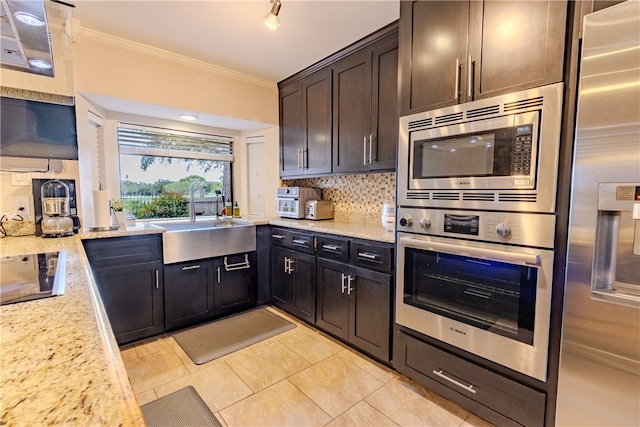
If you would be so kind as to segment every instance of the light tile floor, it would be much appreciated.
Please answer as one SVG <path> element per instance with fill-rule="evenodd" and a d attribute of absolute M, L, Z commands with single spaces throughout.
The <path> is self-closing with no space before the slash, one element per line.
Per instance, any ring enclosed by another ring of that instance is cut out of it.
<path fill-rule="evenodd" d="M 202 365 L 195 365 L 170 334 L 132 344 L 121 348 L 121 354 L 135 393 L 141 405 L 190 385 L 194 387 L 220 421 L 227 426 L 435 426 L 489 427 L 489 423 L 398 373 L 368 358 L 321 332 L 272 307 L 268 309 L 295 323 L 297 327 L 281 334 Z"/>

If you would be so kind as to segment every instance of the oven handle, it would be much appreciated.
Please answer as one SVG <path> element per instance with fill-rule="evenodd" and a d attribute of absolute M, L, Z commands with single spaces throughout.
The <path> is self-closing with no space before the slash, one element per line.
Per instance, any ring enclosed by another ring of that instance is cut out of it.
<path fill-rule="evenodd" d="M 423 240 L 412 237 L 402 237 L 398 240 L 405 246 L 412 247 L 417 249 L 438 251 L 455 255 L 472 257 L 494 261 L 531 266 L 541 266 L 540 254 L 530 254 L 514 253 L 490 249 L 486 249 L 464 246 L 455 245 L 444 243 Z"/>

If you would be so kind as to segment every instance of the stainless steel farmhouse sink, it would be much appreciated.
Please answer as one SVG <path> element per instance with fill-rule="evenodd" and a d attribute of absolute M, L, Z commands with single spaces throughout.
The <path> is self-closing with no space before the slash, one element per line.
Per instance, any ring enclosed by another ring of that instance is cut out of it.
<path fill-rule="evenodd" d="M 255 226 L 251 223 L 236 220 L 226 221 L 158 221 L 153 223 L 166 229 L 162 236 L 163 242 L 163 253 L 164 263 L 168 264 L 199 259 L 203 259 L 254 251 L 256 250 L 256 239 Z"/>

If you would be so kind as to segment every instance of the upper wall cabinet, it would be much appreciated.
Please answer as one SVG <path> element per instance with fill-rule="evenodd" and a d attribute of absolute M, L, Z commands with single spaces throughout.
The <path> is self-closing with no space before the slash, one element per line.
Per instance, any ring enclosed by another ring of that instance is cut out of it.
<path fill-rule="evenodd" d="M 324 69 L 316 72 L 280 89 L 280 131 L 281 135 L 280 176 L 285 177 L 326 174 L 331 172 L 331 125 L 332 121 L 331 100 L 331 69 Z"/>
<path fill-rule="evenodd" d="M 567 2 L 554 0 L 518 1 L 485 0 L 481 1 L 402 1 L 400 8 L 400 109 L 402 115 L 410 114 L 561 81 L 563 72 Z"/>
<path fill-rule="evenodd" d="M 280 177 L 287 178 L 317 176 L 332 173 L 346 173 L 395 169 L 398 131 L 398 24 L 394 23 L 340 51 L 322 61 L 279 83 L 280 105 Z"/>
<path fill-rule="evenodd" d="M 395 33 L 333 64 L 333 172 L 343 173 L 376 170 L 395 169 L 398 131 L 397 88 L 398 60 L 398 37 Z"/>

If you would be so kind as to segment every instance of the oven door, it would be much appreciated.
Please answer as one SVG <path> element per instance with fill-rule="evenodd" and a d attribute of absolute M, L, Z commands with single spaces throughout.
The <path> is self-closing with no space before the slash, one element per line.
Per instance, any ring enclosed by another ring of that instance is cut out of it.
<path fill-rule="evenodd" d="M 447 343 L 542 381 L 546 382 L 553 251 L 504 245 L 399 233 L 398 240 L 397 303 L 396 320 L 398 324 Z"/>
<path fill-rule="evenodd" d="M 304 209 L 300 209 L 300 201 L 298 198 L 278 197 L 277 200 L 277 211 L 279 216 L 285 218 L 299 219 L 304 218 Z"/>

